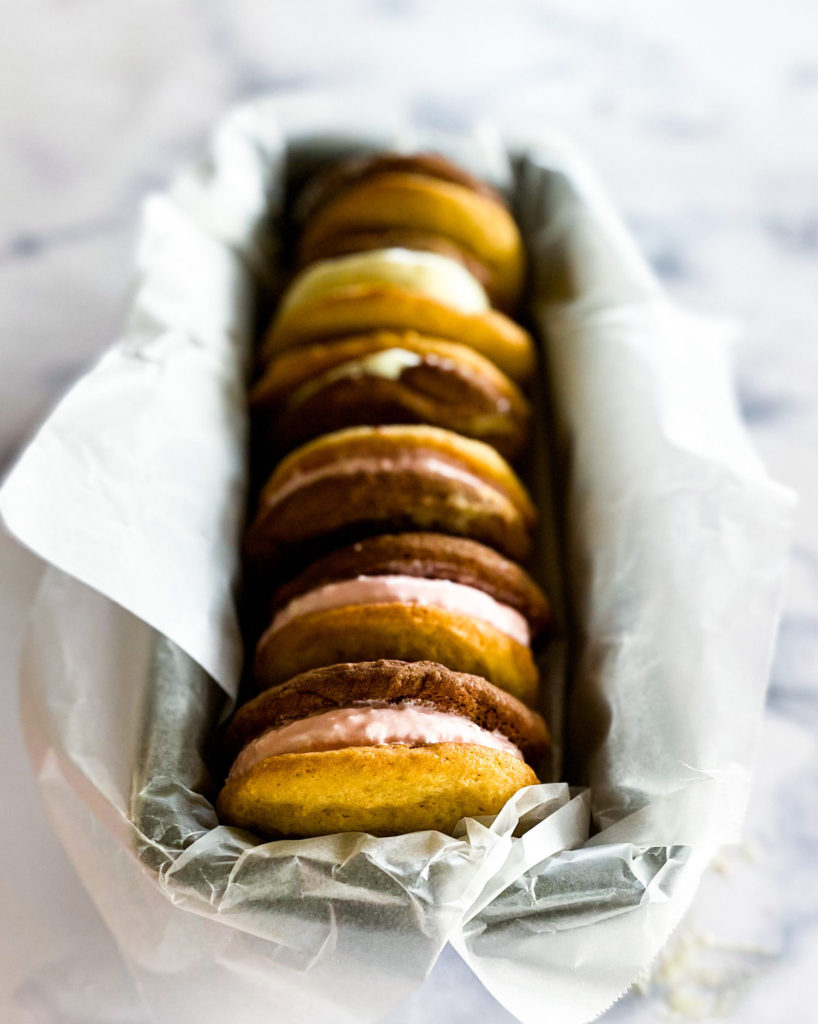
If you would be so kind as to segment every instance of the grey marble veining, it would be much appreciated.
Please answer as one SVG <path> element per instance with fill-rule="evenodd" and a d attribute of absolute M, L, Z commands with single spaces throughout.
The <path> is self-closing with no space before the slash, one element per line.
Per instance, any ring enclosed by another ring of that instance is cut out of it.
<path fill-rule="evenodd" d="M 201 152 L 209 128 L 231 103 L 258 92 L 354 86 L 410 102 L 418 119 L 439 128 L 481 116 L 513 134 L 546 128 L 571 137 L 588 155 L 671 295 L 692 310 L 734 317 L 742 328 L 735 355 L 737 396 L 760 453 L 773 475 L 799 492 L 800 513 L 745 845 L 727 852 L 712 870 L 655 974 L 602 1018 L 632 1024 L 660 1019 L 671 1011 L 758 1024 L 775 1019 L 818 1020 L 818 750 L 818 145 L 818 10 L 810 0 L 728 2 L 660 8 L 646 0 L 620 5 L 519 0 L 502 4 L 448 0 L 308 0 L 270 4 L 256 0 L 122 0 L 117 4 L 9 0 L 0 49 L 0 469 L 4 468 L 59 394 L 115 336 L 126 304 L 139 203 L 183 162 Z M 0 947 L 21 1022 L 82 1020 L 82 993 L 93 993 L 105 1021 L 142 1021 L 141 1013 L 98 919 L 42 818 L 12 716 L 3 721 L 0 761 L 14 788 L 9 808 L 16 841 L 3 845 L 4 878 L 15 878 L 14 895 L 0 887 L 0 908 L 22 922 L 13 942 Z M 495 1024 L 511 1020 L 453 956 L 446 955 L 424 987 L 388 1019 L 390 1024 L 479 1018 Z M 34 836 L 41 864 L 50 864 L 54 887 L 48 911 L 37 910 L 29 844 L 18 837 Z M 0 630 L 4 655 L 12 656 L 20 622 L 7 615 Z M 71 941 L 78 925 L 85 936 L 82 950 Z M 30 981 L 31 964 L 47 967 Z"/>

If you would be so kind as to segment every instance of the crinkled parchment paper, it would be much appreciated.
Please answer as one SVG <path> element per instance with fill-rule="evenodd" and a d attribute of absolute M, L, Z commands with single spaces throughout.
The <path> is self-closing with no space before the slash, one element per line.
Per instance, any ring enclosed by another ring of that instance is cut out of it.
<path fill-rule="evenodd" d="M 748 445 L 731 390 L 728 328 L 688 316 L 669 304 L 584 165 L 563 143 L 536 137 L 505 148 L 490 131 L 430 136 L 348 100 L 308 97 L 252 103 L 230 115 L 217 132 L 210 157 L 147 203 L 132 313 L 121 338 L 65 398 L 22 456 L 0 493 L 0 510 L 11 534 L 46 563 L 22 653 L 23 718 L 27 741 L 54 825 L 158 1021 L 215 1022 L 374 1020 L 421 982 L 448 941 L 503 1004 L 524 1022 L 580 1023 L 603 1011 L 653 958 L 684 911 L 712 848 L 737 838 L 748 795 L 790 530 L 791 497 L 767 478 Z M 430 832 L 382 840 L 358 834 L 266 843 L 216 822 L 207 763 L 214 725 L 236 694 L 242 655 L 233 600 L 245 493 L 245 386 L 258 299 L 276 288 L 277 244 L 289 186 L 322 160 L 360 147 L 439 148 L 510 190 L 532 255 L 533 317 L 544 338 L 542 430 L 553 428 L 550 473 L 542 446 L 533 455 L 534 488 L 541 500 L 555 478 L 561 495 L 544 525 L 540 568 L 557 601 L 565 636 L 546 661 L 550 715 L 559 726 L 563 696 L 567 776 L 574 785 L 547 783 L 519 792 L 495 819 L 465 820 L 454 837 Z"/>

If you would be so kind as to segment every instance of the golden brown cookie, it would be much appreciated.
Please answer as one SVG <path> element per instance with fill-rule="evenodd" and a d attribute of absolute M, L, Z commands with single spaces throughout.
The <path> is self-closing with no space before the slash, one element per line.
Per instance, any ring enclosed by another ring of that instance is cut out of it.
<path fill-rule="evenodd" d="M 270 627 L 259 641 L 252 674 L 259 688 L 273 686 L 310 669 L 337 663 L 390 659 L 409 661 L 430 660 L 455 671 L 481 676 L 530 706 L 538 699 L 539 676 L 529 648 L 484 619 L 431 605 L 405 602 L 353 604 L 299 615 L 277 630 Z"/>
<path fill-rule="evenodd" d="M 301 234 L 299 253 L 302 264 L 323 257 L 335 238 L 351 233 L 403 229 L 439 235 L 488 269 L 490 291 L 501 308 L 513 309 L 519 300 L 524 276 L 524 251 L 519 231 L 507 208 L 495 198 L 460 182 L 444 180 L 416 170 L 384 169 L 357 180 L 348 182 L 320 204 L 307 221 Z"/>
<path fill-rule="evenodd" d="M 284 308 L 275 318 L 261 346 L 260 354 L 262 361 L 267 362 L 275 355 L 290 348 L 376 331 L 415 331 L 420 334 L 460 343 L 474 349 L 491 361 L 516 382 L 524 382 L 530 378 L 536 365 L 536 353 L 532 338 L 520 325 L 496 310 L 465 312 L 426 294 L 392 285 L 363 283 L 343 287 L 289 310 Z"/>
<path fill-rule="evenodd" d="M 451 832 L 461 818 L 497 814 L 516 791 L 539 781 L 531 768 L 511 755 L 476 745 L 443 743 L 416 747 L 397 745 L 357 747 L 310 753 L 285 754 L 264 759 L 245 774 L 228 781 L 218 797 L 217 810 L 221 821 L 268 836 L 283 835 L 313 836 L 355 831 L 387 836 L 429 830 Z"/>
<path fill-rule="evenodd" d="M 472 175 L 463 168 L 439 154 L 428 152 L 412 154 L 381 152 L 351 158 L 330 164 L 312 177 L 301 192 L 295 205 L 295 219 L 302 223 L 315 214 L 318 209 L 328 201 L 336 197 L 348 187 L 386 172 L 403 172 L 423 175 L 443 181 L 459 184 L 493 200 L 501 205 L 506 205 L 502 195 L 485 182 Z"/>

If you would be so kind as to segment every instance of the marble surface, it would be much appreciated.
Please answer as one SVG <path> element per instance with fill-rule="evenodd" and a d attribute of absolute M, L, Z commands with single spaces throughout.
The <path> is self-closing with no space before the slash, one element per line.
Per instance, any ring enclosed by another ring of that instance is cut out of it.
<path fill-rule="evenodd" d="M 209 127 L 231 103 L 262 90 L 374 85 L 381 95 L 408 98 L 420 119 L 441 127 L 483 115 L 512 131 L 548 126 L 569 135 L 590 158 L 670 293 L 693 310 L 734 316 L 743 328 L 734 359 L 739 398 L 757 446 L 773 475 L 799 492 L 801 502 L 788 591 L 774 664 L 754 795 L 744 845 L 726 852 L 710 870 L 687 918 L 653 973 L 602 1019 L 635 1024 L 677 1015 L 743 1021 L 818 1020 L 818 751 L 818 253 L 818 10 L 811 0 L 683 5 L 525 0 L 501 3 L 446 0 L 302 0 L 298 3 L 200 0 L 29 0 L 6 0 L 0 61 L 0 467 L 5 467 L 59 394 L 113 338 L 126 306 L 140 201 L 203 147 Z M 19 587 L 0 590 L 0 638 L 6 713 L 0 726 L 0 772 L 6 782 L 0 862 L 0 1009 L 13 1024 L 81 1022 L 90 1002 L 104 1009 L 100 1020 L 141 1024 L 145 1019 L 116 951 L 42 815 L 16 726 L 13 662 L 21 623 Z M 446 954 L 422 989 L 388 1019 L 390 1024 L 431 1020 L 511 1022 L 454 956 Z M 5 565 L 6 581 L 15 579 L 13 560 Z"/>

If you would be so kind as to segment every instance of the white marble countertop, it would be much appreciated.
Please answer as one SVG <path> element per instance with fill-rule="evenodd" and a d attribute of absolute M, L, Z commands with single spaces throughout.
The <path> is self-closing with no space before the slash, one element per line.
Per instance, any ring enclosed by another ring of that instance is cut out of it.
<path fill-rule="evenodd" d="M 818 1021 L 818 752 L 818 203 L 818 8 L 809 0 L 691 5 L 515 0 L 502 3 L 418 0 L 280 1 L 146 0 L 7 1 L 0 52 L 0 470 L 62 391 L 114 337 L 126 305 L 140 200 L 203 148 L 209 127 L 231 103 L 260 91 L 370 84 L 384 97 L 409 98 L 419 118 L 442 127 L 483 115 L 512 130 L 550 127 L 570 136 L 591 160 L 671 294 L 695 311 L 735 316 L 744 329 L 735 356 L 739 401 L 771 474 L 800 493 L 798 526 L 745 845 L 726 852 L 707 876 L 693 906 L 654 975 L 606 1014 L 605 1020 L 635 1024 L 679 1014 L 760 1024 L 775 1019 Z M 44 819 L 13 714 L 0 724 L 0 772 L 6 784 L 0 879 L 0 1006 L 13 1024 L 80 1022 L 89 1002 L 104 1009 L 100 1020 L 141 1024 L 146 1019 L 105 929 Z M 389 1018 L 389 1024 L 434 1020 L 512 1021 L 452 954 L 444 956 L 423 988 Z M 21 624 L 17 607 L 0 591 L 0 649 L 7 709 L 18 700 L 11 664 Z"/>

